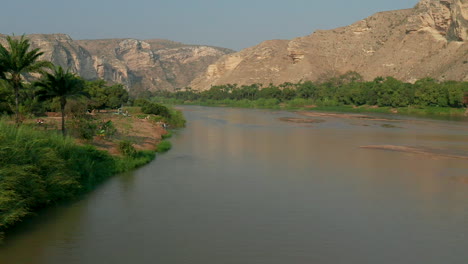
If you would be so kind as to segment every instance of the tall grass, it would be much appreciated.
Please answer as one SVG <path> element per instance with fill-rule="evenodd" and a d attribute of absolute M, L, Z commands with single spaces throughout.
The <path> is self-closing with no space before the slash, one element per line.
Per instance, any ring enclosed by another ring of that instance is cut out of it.
<path fill-rule="evenodd" d="M 172 147 L 172 145 L 170 141 L 164 140 L 160 142 L 157 147 L 157 152 L 160 152 L 161 153 L 169 151 Z"/>
<path fill-rule="evenodd" d="M 0 233 L 40 208 L 48 205 L 75 198 L 91 190 L 104 180 L 116 173 L 125 171 L 139 167 L 153 160 L 155 156 L 155 151 L 137 151 L 134 156 L 114 157 L 107 152 L 99 150 L 93 146 L 85 145 L 77 145 L 72 138 L 64 137 L 59 134 L 36 130 L 30 127 L 22 126 L 18 128 L 0 120 Z"/>
<path fill-rule="evenodd" d="M 174 109 L 170 108 L 172 109 L 169 109 L 170 116 L 167 121 L 173 128 L 181 128 L 185 127 L 186 121 L 186 120 L 182 112 L 178 110 Z"/>
<path fill-rule="evenodd" d="M 118 173 L 128 171 L 142 166 L 145 165 L 151 161 L 156 157 L 156 153 L 153 151 L 145 150 L 143 151 L 138 151 L 132 156 L 116 157 L 115 160 L 115 169 L 116 173 Z"/>
<path fill-rule="evenodd" d="M 167 139 L 171 138 L 173 134 L 171 130 L 167 130 L 167 133 L 162 135 L 161 136 L 162 139 Z"/>

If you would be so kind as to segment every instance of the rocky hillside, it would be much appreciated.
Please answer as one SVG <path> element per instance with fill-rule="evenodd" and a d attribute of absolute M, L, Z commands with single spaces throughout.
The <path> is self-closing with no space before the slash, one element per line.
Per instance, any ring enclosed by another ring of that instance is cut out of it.
<path fill-rule="evenodd" d="M 194 80 L 191 84 L 192 89 L 205 90 L 212 85 L 234 83 L 241 84 L 297 82 L 301 80 L 317 80 L 329 78 L 350 71 L 356 71 L 368 80 L 381 76 L 392 76 L 408 82 L 428 76 L 443 80 L 468 80 L 468 0 L 422 0 L 412 9 L 382 12 L 348 26 L 332 30 L 316 31 L 311 35 L 290 40 L 270 40 L 253 47 L 225 56 L 207 68 L 206 72 Z"/>
<path fill-rule="evenodd" d="M 166 40 L 155 40 L 117 39 L 89 40 L 73 40 L 68 35 L 60 34 L 35 34 L 26 36 L 31 42 L 34 48 L 38 47 L 44 52 L 43 59 L 51 61 L 55 64 L 70 69 L 86 79 L 91 80 L 100 78 L 113 83 L 122 83 L 132 91 L 137 92 L 148 90 L 172 90 L 185 87 L 198 75 L 206 70 L 207 66 L 216 61 L 222 56 L 234 52 L 227 49 L 214 47 L 187 45 Z M 0 35 L 0 43 L 5 44 L 5 35 Z"/>

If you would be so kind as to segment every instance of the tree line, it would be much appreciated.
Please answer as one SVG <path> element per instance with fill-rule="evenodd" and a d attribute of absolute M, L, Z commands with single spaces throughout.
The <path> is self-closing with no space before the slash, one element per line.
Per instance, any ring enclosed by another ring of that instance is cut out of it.
<path fill-rule="evenodd" d="M 424 78 L 412 83 L 403 82 L 392 77 L 378 77 L 371 81 L 364 81 L 361 75 L 355 72 L 349 72 L 338 77 L 321 82 L 303 81 L 296 83 L 287 82 L 279 85 L 271 84 L 265 87 L 261 84 L 244 85 L 240 86 L 236 84 L 219 85 L 213 86 L 209 89 L 201 92 L 188 88 L 172 93 L 165 91 L 156 92 L 154 96 L 175 99 L 184 101 L 229 100 L 272 100 L 279 103 L 299 98 L 309 100 L 319 105 L 328 106 L 351 105 L 359 106 L 368 105 L 383 107 L 431 106 L 461 108 L 466 106 L 468 95 L 468 82 L 446 81 L 441 82 L 431 78 Z"/>

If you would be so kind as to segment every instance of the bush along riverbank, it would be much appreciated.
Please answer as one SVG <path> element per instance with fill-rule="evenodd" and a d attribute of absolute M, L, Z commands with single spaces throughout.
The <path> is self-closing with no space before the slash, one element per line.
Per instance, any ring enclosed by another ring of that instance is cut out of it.
<path fill-rule="evenodd" d="M 59 203 L 75 199 L 92 190 L 103 181 L 116 174 L 134 169 L 147 164 L 155 158 L 157 153 L 168 151 L 171 147 L 171 143 L 166 139 L 173 135 L 171 131 L 160 127 L 159 122 L 166 122 L 172 118 L 177 125 L 168 124 L 175 129 L 186 123 L 181 112 L 167 108 L 170 114 L 165 118 L 152 114 L 145 114 L 138 109 L 132 109 L 137 113 L 144 114 L 145 118 L 134 116 L 120 117 L 112 113 L 104 113 L 94 119 L 101 119 L 114 118 L 114 123 L 110 120 L 105 123 L 112 123 L 115 129 L 113 137 L 106 138 L 99 135 L 90 140 L 77 139 L 70 136 L 65 137 L 57 130 L 46 130 L 41 127 L 28 125 L 28 121 L 19 127 L 8 121 L 0 121 L 0 233 L 2 237 L 6 230 L 41 209 Z M 133 135 L 131 128 L 139 129 L 143 125 L 147 125 L 146 129 L 158 128 L 162 130 L 144 138 L 154 136 L 155 142 L 138 142 L 138 135 Z M 177 113 L 173 117 L 170 113 Z"/>
<path fill-rule="evenodd" d="M 410 115 L 445 116 L 468 116 L 467 106 L 468 102 L 468 82 L 445 81 L 441 82 L 428 78 L 419 80 L 414 83 L 405 83 L 391 77 L 377 78 L 372 81 L 364 81 L 360 75 L 353 71 L 343 75 L 320 82 L 302 81 L 298 83 L 287 83 L 265 86 L 257 84 L 239 86 L 235 84 L 217 85 L 205 91 L 195 91 L 188 88 L 184 90 L 171 93 L 164 91 L 156 92 L 152 101 L 169 104 L 191 104 L 209 106 L 225 106 L 234 107 L 297 110 L 311 109 L 321 111 L 387 113 L 396 113 Z"/>

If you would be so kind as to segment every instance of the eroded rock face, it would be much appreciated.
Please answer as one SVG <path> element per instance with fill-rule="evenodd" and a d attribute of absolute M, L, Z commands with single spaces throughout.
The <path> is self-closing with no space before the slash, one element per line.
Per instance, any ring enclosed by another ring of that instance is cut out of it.
<path fill-rule="evenodd" d="M 237 53 L 227 55 L 208 67 L 206 72 L 194 80 L 191 84 L 192 88 L 200 90 L 209 89 L 212 85 L 233 83 L 242 84 L 262 83 L 266 85 L 270 83 L 297 82 L 301 80 L 319 80 L 339 75 L 349 71 L 358 71 L 367 81 L 379 76 L 392 76 L 405 81 L 412 81 L 429 76 L 443 80 L 468 80 L 468 47 L 467 43 L 468 27 L 468 0 L 422 0 L 412 9 L 382 12 L 357 22 L 349 26 L 325 31 L 319 30 L 308 36 L 298 38 L 288 41 L 277 40 L 265 42 Z"/>
<path fill-rule="evenodd" d="M 44 54 L 41 59 L 51 61 L 55 64 L 70 69 L 86 79 L 91 80 L 100 78 L 113 83 L 123 83 L 130 91 L 161 90 L 172 90 L 185 87 L 198 75 L 206 70 L 208 66 L 224 55 L 233 51 L 221 48 L 202 46 L 192 46 L 166 40 L 153 40 L 119 39 L 89 40 L 74 40 L 64 34 L 35 34 L 26 36 L 31 42 L 33 48 L 40 48 Z M 0 43 L 5 44 L 6 35 L 0 35 Z"/>
<path fill-rule="evenodd" d="M 436 1 L 432 0 L 423 0 L 418 3 L 414 9 L 414 13 L 408 18 L 407 32 L 425 30 L 438 34 L 450 41 L 467 41 L 467 36 L 468 2 L 465 0 L 440 0 Z"/>

